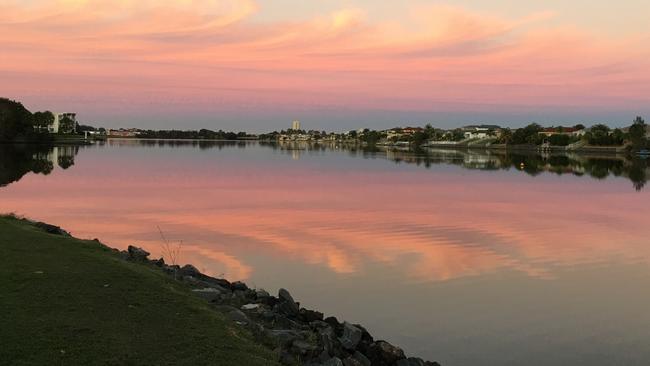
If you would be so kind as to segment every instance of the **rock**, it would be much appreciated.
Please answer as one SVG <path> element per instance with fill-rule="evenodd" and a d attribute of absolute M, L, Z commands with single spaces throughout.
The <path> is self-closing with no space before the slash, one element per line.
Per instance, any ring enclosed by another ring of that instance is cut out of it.
<path fill-rule="evenodd" d="M 293 299 L 289 292 L 285 289 L 280 289 L 279 292 L 279 297 L 278 295 L 280 301 L 279 305 L 278 310 L 282 313 L 289 316 L 294 316 L 294 317 L 299 315 L 299 306 Z"/>
<path fill-rule="evenodd" d="M 242 324 L 247 324 L 250 322 L 247 316 L 242 312 L 240 310 L 234 309 L 226 314 L 229 318 L 237 323 Z"/>
<path fill-rule="evenodd" d="M 383 341 L 379 341 L 372 343 L 369 347 L 366 355 L 373 365 L 382 366 L 389 366 L 394 365 L 398 361 L 406 358 L 403 351 L 398 347 L 394 346 L 387 342 Z"/>
<path fill-rule="evenodd" d="M 211 302 L 219 299 L 221 294 L 222 294 L 218 289 L 212 288 L 204 288 L 202 289 L 195 289 L 191 291 L 194 292 L 194 293 Z"/>
<path fill-rule="evenodd" d="M 425 366 L 425 364 L 423 360 L 418 358 L 415 358 L 411 357 L 411 358 L 399 360 L 397 361 L 396 366 Z"/>
<path fill-rule="evenodd" d="M 343 347 L 349 350 L 354 350 L 360 342 L 363 333 L 362 330 L 351 324 L 347 322 L 344 322 L 343 327 L 343 335 L 339 339 Z"/>
<path fill-rule="evenodd" d="M 248 290 L 248 286 L 244 283 L 240 281 L 236 281 L 236 282 L 231 283 L 231 289 L 234 291 L 244 291 Z"/>
<path fill-rule="evenodd" d="M 300 309 L 299 314 L 299 318 L 304 322 L 311 323 L 309 322 L 318 321 L 322 321 L 323 319 L 323 313 L 317 311 L 309 310 L 302 308 L 304 309 Z"/>
<path fill-rule="evenodd" d="M 133 246 L 128 246 L 128 250 L 129 258 L 133 260 L 140 261 L 146 261 L 148 256 L 150 255 L 150 253 L 141 248 L 140 248 Z"/>
<path fill-rule="evenodd" d="M 200 271 L 194 266 L 190 264 L 187 264 L 180 269 L 180 275 L 183 276 L 190 276 L 194 277 L 198 279 L 200 275 L 202 275 Z"/>
<path fill-rule="evenodd" d="M 69 236 L 69 233 L 57 226 L 56 226 L 41 222 L 38 222 L 34 225 L 47 233 L 55 235 Z"/>
<path fill-rule="evenodd" d="M 342 356 L 343 352 L 341 352 L 340 345 L 337 339 L 336 335 L 334 331 L 331 327 L 320 329 L 318 333 L 320 343 L 329 356 Z"/>
<path fill-rule="evenodd" d="M 336 317 L 332 317 L 332 316 L 324 319 L 324 321 L 330 325 L 334 330 L 336 334 L 341 335 L 342 333 L 342 326 L 339 322 Z"/>
<path fill-rule="evenodd" d="M 256 310 L 260 308 L 260 305 L 258 304 L 246 304 L 241 307 L 242 311 L 243 310 L 249 311 Z"/>
<path fill-rule="evenodd" d="M 265 299 L 269 297 L 270 297 L 270 295 L 266 290 L 262 289 L 259 289 L 255 290 L 257 300 L 258 299 Z"/>
<path fill-rule="evenodd" d="M 286 350 L 280 350 L 279 358 L 279 362 L 284 365 L 297 365 L 298 361 L 293 354 L 290 353 Z"/>
<path fill-rule="evenodd" d="M 311 358 L 318 354 L 319 348 L 315 345 L 309 343 L 309 342 L 299 339 L 295 339 L 291 345 L 291 352 L 297 355 L 301 355 L 301 359 Z"/>
<path fill-rule="evenodd" d="M 290 345 L 293 341 L 300 338 L 300 334 L 296 331 L 292 330 L 269 330 L 268 335 L 276 341 L 276 343 L 282 347 L 286 347 Z"/>
<path fill-rule="evenodd" d="M 354 354 L 344 360 L 343 359 L 344 366 L 371 366 L 371 361 L 366 357 L 362 354 L 360 352 L 356 351 Z"/>
<path fill-rule="evenodd" d="M 343 363 L 340 358 L 336 357 L 334 357 L 321 364 L 324 366 L 344 366 Z"/>
<path fill-rule="evenodd" d="M 162 268 L 164 272 L 170 275 L 174 275 L 174 276 L 180 271 L 180 267 L 177 265 L 164 265 Z"/>

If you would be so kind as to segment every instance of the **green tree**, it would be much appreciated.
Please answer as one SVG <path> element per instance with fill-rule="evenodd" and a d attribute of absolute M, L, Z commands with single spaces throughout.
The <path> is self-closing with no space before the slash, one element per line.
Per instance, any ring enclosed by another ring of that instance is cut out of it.
<path fill-rule="evenodd" d="M 647 144 L 647 140 L 646 136 L 647 130 L 647 126 L 643 118 L 637 116 L 629 130 L 629 136 L 632 143 L 634 149 L 640 149 L 644 148 Z"/>
<path fill-rule="evenodd" d="M 48 111 L 43 112 L 35 112 L 33 115 L 33 125 L 35 130 L 40 131 L 47 131 L 48 127 L 54 123 L 55 118 L 52 112 Z"/>
<path fill-rule="evenodd" d="M 76 122 L 71 118 L 68 116 L 62 116 L 64 117 L 60 119 L 59 124 L 59 133 L 66 134 L 70 134 L 74 132 L 76 126 Z"/>
<path fill-rule="evenodd" d="M 0 98 L 0 140 L 10 141 L 19 136 L 27 135 L 33 133 L 33 116 L 21 103 L 4 98 Z"/>
<path fill-rule="evenodd" d="M 576 124 L 576 125 L 572 127 L 576 130 L 582 130 L 586 128 L 583 124 Z"/>

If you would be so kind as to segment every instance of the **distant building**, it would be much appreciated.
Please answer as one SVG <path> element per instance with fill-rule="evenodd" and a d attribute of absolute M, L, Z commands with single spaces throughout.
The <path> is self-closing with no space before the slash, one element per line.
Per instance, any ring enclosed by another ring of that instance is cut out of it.
<path fill-rule="evenodd" d="M 292 130 L 301 130 L 301 125 L 300 121 L 296 120 L 295 119 L 292 123 Z"/>
<path fill-rule="evenodd" d="M 140 133 L 141 132 L 137 129 L 131 129 L 107 130 L 107 137 L 137 137 Z"/>
<path fill-rule="evenodd" d="M 409 135 L 415 134 L 415 133 L 424 131 L 424 129 L 420 127 L 404 127 L 406 128 L 402 128 L 401 132 L 404 134 Z"/>
<path fill-rule="evenodd" d="M 578 129 L 571 127 L 562 127 L 558 127 L 544 128 L 539 134 L 545 135 L 547 137 L 554 135 L 565 135 L 578 136 L 582 136 L 587 132 L 583 129 Z"/>

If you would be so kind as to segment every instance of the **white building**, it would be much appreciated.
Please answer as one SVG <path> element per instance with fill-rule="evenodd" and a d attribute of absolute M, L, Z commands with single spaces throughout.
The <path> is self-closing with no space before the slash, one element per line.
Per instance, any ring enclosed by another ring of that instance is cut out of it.
<path fill-rule="evenodd" d="M 301 125 L 300 121 L 296 120 L 295 119 L 292 123 L 292 130 L 301 130 Z"/>

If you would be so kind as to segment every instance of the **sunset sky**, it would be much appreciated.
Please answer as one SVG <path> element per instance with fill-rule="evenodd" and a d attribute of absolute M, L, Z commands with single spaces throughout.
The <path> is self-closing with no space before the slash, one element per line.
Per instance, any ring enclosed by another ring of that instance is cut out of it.
<path fill-rule="evenodd" d="M 354 0 L 181 0 L 175 1 L 129 0 L 0 0 L 0 95 L 22 101 L 30 110 L 77 111 L 82 122 L 109 127 L 188 128 L 264 131 L 290 127 L 291 119 L 300 119 L 305 128 L 336 130 L 363 127 L 376 128 L 431 123 L 442 128 L 484 122 L 518 126 L 534 121 L 546 124 L 606 122 L 618 126 L 626 125 L 638 114 L 650 117 L 650 2 L 646 0 L 571 0 L 522 1 L 516 0 L 400 1 Z"/>

